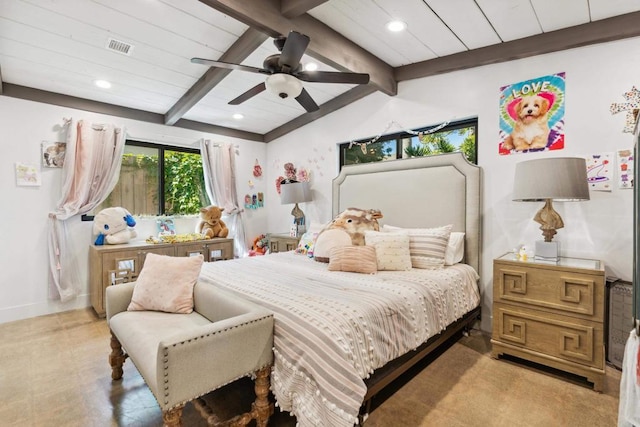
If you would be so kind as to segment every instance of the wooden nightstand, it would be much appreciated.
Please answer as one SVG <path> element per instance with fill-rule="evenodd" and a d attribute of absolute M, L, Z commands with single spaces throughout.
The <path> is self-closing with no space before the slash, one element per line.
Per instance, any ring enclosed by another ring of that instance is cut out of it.
<path fill-rule="evenodd" d="M 556 263 L 533 260 L 519 261 L 512 252 L 494 260 L 493 277 L 493 315 L 492 356 L 496 358 L 503 354 L 507 354 L 582 376 L 592 383 L 595 391 L 602 391 L 605 375 L 605 345 L 604 341 L 605 319 L 605 272 L 603 263 L 597 260 L 570 258 L 562 258 Z"/>
<path fill-rule="evenodd" d="M 271 253 L 291 251 L 291 250 L 295 250 L 301 237 L 294 237 L 284 234 L 268 234 L 269 245 L 269 249 Z"/>

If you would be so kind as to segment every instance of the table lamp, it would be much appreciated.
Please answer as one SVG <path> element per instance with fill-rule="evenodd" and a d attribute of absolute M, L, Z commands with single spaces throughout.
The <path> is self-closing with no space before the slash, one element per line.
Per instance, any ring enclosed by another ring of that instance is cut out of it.
<path fill-rule="evenodd" d="M 294 217 L 294 224 L 296 227 L 296 232 L 298 236 L 306 231 L 305 218 L 303 211 L 299 208 L 298 203 L 301 203 L 311 201 L 311 193 L 308 182 L 292 182 L 284 183 L 281 184 L 281 204 L 290 204 L 295 203 L 295 205 L 291 212 Z"/>
<path fill-rule="evenodd" d="M 559 256 L 559 248 L 557 242 L 552 241 L 557 229 L 564 227 L 564 223 L 560 215 L 553 209 L 552 201 L 577 201 L 590 200 L 586 169 L 586 161 L 582 158 L 543 158 L 517 163 L 513 191 L 513 201 L 545 201 L 544 206 L 535 214 L 534 221 L 539 222 L 545 242 L 537 241 L 535 247 L 535 258 L 544 260 L 557 261 Z"/>

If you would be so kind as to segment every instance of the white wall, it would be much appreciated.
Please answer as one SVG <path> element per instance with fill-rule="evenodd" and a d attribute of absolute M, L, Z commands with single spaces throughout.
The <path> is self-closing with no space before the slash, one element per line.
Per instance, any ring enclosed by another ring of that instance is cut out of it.
<path fill-rule="evenodd" d="M 62 125 L 64 117 L 125 126 L 128 136 L 133 139 L 197 148 L 199 139 L 204 138 L 219 142 L 229 142 L 237 145 L 239 154 L 236 158 L 238 182 L 237 191 L 242 204 L 246 193 L 266 192 L 267 180 L 254 178 L 252 172 L 256 159 L 262 164 L 266 163 L 266 144 L 160 125 L 141 122 L 0 96 L 0 146 L 4 154 L 0 159 L 0 193 L 2 200 L 2 221 L 4 225 L 0 252 L 0 323 L 76 308 L 89 306 L 88 261 L 88 248 L 93 239 L 90 222 L 82 222 L 77 218 L 68 220 L 69 229 L 76 252 L 82 283 L 82 294 L 77 300 L 63 304 L 49 299 L 47 279 L 48 270 L 47 223 L 48 213 L 53 210 L 60 196 L 61 169 L 42 169 L 42 185 L 38 187 L 17 187 L 15 177 L 15 162 L 38 163 L 41 155 L 41 141 L 65 141 Z M 266 232 L 267 218 L 266 208 L 246 211 L 247 225 L 246 232 L 248 243 L 257 235 Z M 144 240 L 154 229 L 154 222 L 142 220 L 137 227 L 139 236 Z M 189 222 L 183 222 L 177 232 L 190 232 L 194 229 Z M 254 188 L 249 187 L 248 180 L 254 181 Z M 270 206 L 268 197 L 264 206 Z"/>
<path fill-rule="evenodd" d="M 337 143 L 376 136 L 393 120 L 410 129 L 437 124 L 447 120 L 478 116 L 478 161 L 483 170 L 484 184 L 483 207 L 483 250 L 481 272 L 481 284 L 483 295 L 483 313 L 482 330 L 491 330 L 492 276 L 492 260 L 519 244 L 533 245 L 542 235 L 532 219 L 540 204 L 511 202 L 512 181 L 516 162 L 535 158 L 557 156 L 578 156 L 633 148 L 632 134 L 623 133 L 624 113 L 613 115 L 608 111 L 612 102 L 624 102 L 623 93 L 640 84 L 640 56 L 632 54 L 640 51 L 640 39 L 636 38 L 434 76 L 400 83 L 397 97 L 376 93 L 268 144 L 269 182 L 282 173 L 282 162 L 291 161 L 297 166 L 311 166 L 313 171 L 312 184 L 314 201 L 300 205 L 311 222 L 327 222 L 331 217 L 331 179 L 336 176 L 338 168 Z M 565 149 L 550 152 L 499 156 L 498 151 L 498 122 L 499 88 L 505 85 L 558 72 L 566 72 Z M 608 274 L 630 280 L 632 273 L 632 191 L 614 188 L 610 193 L 591 191 L 591 200 L 587 202 L 553 204 L 566 223 L 554 240 L 561 242 L 561 251 L 564 256 L 599 258 L 603 260 Z M 288 230 L 290 206 L 275 206 L 268 211 L 269 230 Z M 275 197 L 274 185 L 268 187 L 268 197 Z M 392 127 L 389 132 L 400 130 Z"/>

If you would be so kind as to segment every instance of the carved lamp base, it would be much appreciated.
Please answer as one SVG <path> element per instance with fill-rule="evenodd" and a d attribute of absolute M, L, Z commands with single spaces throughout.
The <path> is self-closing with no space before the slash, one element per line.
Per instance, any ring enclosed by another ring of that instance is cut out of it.
<path fill-rule="evenodd" d="M 551 199 L 546 199 L 544 207 L 538 211 L 534 218 L 535 221 L 541 224 L 540 228 L 544 237 L 544 242 L 551 242 L 554 236 L 557 232 L 556 230 L 564 227 L 563 219 L 560 216 L 553 208 Z"/>

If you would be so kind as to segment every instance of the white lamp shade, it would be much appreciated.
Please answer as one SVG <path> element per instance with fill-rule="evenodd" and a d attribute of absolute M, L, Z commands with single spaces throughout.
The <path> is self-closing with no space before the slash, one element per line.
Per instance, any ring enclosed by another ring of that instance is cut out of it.
<path fill-rule="evenodd" d="M 545 158 L 521 162 L 516 164 L 515 178 L 513 189 L 513 201 L 543 201 L 549 199 L 557 201 L 581 201 L 590 199 L 586 168 L 586 161 L 582 158 Z"/>
<path fill-rule="evenodd" d="M 311 201 L 311 193 L 308 182 L 293 182 L 291 183 L 285 183 L 281 184 L 281 204 L 290 204 L 306 202 Z"/>
<path fill-rule="evenodd" d="M 266 78 L 265 85 L 268 90 L 282 98 L 292 97 L 295 98 L 299 96 L 303 88 L 302 82 L 292 75 L 281 73 L 277 73 L 271 75 Z"/>

